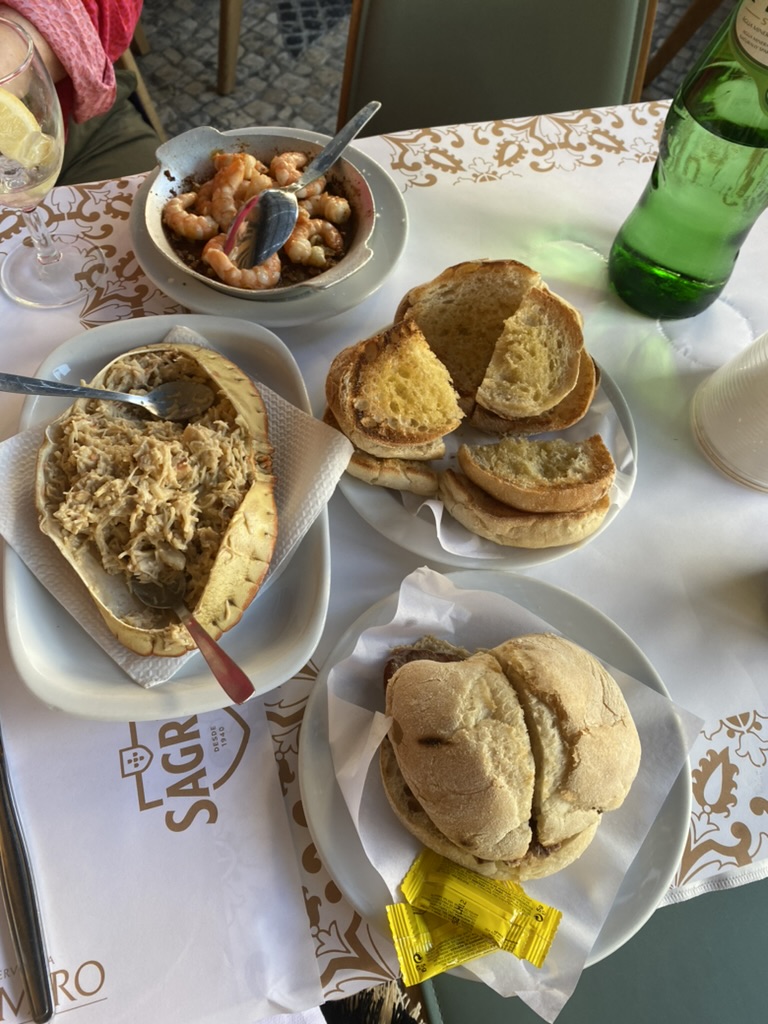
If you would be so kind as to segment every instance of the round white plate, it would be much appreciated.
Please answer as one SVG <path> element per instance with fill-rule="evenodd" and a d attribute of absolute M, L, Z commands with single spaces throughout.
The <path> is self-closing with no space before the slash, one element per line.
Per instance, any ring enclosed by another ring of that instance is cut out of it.
<path fill-rule="evenodd" d="M 356 306 L 380 288 L 398 262 L 406 243 L 408 232 L 407 210 L 402 196 L 392 178 L 372 158 L 355 150 L 354 161 L 369 183 L 376 207 L 376 222 L 370 242 L 373 256 L 356 274 L 326 291 L 318 290 L 284 302 L 263 302 L 228 296 L 192 278 L 180 278 L 177 268 L 158 250 L 149 237 L 145 223 L 145 210 L 148 194 L 157 172 L 149 176 L 138 190 L 130 210 L 130 227 L 134 252 L 143 271 L 161 291 L 194 312 L 248 319 L 271 327 L 300 325 L 329 318 Z"/>
<path fill-rule="evenodd" d="M 523 570 L 561 558 L 596 539 L 612 523 L 621 508 L 614 500 L 599 528 L 590 536 L 575 544 L 537 549 L 506 547 L 479 537 L 472 537 L 477 555 L 467 555 L 445 549 L 438 538 L 434 518 L 429 510 L 422 510 L 415 516 L 405 505 L 399 492 L 381 487 L 369 485 L 345 473 L 339 483 L 339 488 L 353 507 L 366 522 L 384 536 L 406 550 L 423 556 L 425 560 L 462 568 Z M 607 399 L 630 447 L 631 459 L 623 476 L 624 496 L 628 499 L 634 486 L 637 473 L 637 436 L 630 410 L 619 388 L 601 367 L 600 384 L 596 398 L 602 395 Z M 591 428 L 593 413 L 591 409 L 580 422 L 556 436 L 585 438 L 596 431 Z M 450 450 L 444 464 L 450 464 L 463 437 L 464 428 L 460 427 L 455 433 L 445 438 Z M 456 535 L 470 537 L 469 532 L 458 523 L 451 523 Z M 486 437 L 483 443 L 489 443 L 493 439 Z M 606 438 L 609 449 L 612 441 Z"/>
<path fill-rule="evenodd" d="M 387 934 L 385 906 L 390 902 L 388 890 L 364 851 L 335 776 L 328 736 L 327 680 L 331 667 L 350 655 L 362 631 L 390 622 L 396 613 L 398 596 L 396 592 L 368 609 L 341 637 L 318 677 L 306 706 L 300 737 L 298 762 L 300 787 L 307 824 L 323 863 L 355 910 L 382 933 Z M 493 591 L 519 603 L 601 659 L 668 697 L 665 686 L 646 657 L 619 627 L 587 603 L 561 589 L 529 577 L 491 570 L 467 570 L 445 574 L 459 588 Z M 657 907 L 672 880 L 680 860 L 688 834 L 691 806 L 690 774 L 687 766 L 680 774 L 625 877 L 586 964 L 592 965 L 616 950 L 637 932 Z"/>
<path fill-rule="evenodd" d="M 131 680 L 45 588 L 11 549 L 5 550 L 4 605 L 11 656 L 23 681 L 40 700 L 52 707 L 87 718 L 124 721 L 154 720 L 201 713 L 222 707 L 227 701 L 200 655 L 192 656 L 171 680 L 146 689 Z M 326 619 L 330 581 L 328 515 L 322 512 L 277 578 L 258 595 L 236 628 L 222 638 L 222 645 L 249 675 L 258 693 L 265 693 L 289 679 L 305 665 L 319 641 Z M 179 324 L 196 331 L 243 370 L 299 408 L 311 412 L 303 379 L 291 353 L 273 333 L 255 324 L 241 320 L 193 315 L 169 315 L 126 320 L 90 330 L 60 345 L 40 366 L 38 376 L 73 383 L 90 378 L 109 361 L 130 348 L 162 341 L 172 326 Z M 21 418 L 21 429 L 47 423 L 72 404 L 65 399 L 27 398 Z"/>

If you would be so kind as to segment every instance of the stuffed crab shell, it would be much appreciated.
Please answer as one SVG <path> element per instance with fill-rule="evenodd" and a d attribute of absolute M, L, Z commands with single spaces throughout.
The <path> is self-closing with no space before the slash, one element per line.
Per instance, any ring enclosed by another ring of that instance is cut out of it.
<path fill-rule="evenodd" d="M 166 381 L 188 379 L 208 384 L 216 395 L 210 409 L 186 422 L 161 421 L 135 406 L 112 401 L 80 400 L 48 427 L 37 461 L 36 501 L 41 531 L 50 537 L 84 582 L 111 632 L 128 648 L 143 655 L 178 656 L 195 647 L 191 637 L 172 612 L 147 607 L 132 595 L 132 580 L 166 582 L 181 572 L 186 578 L 185 604 L 214 639 L 235 625 L 257 593 L 267 573 L 277 537 L 277 516 L 267 415 L 262 397 L 250 379 L 224 357 L 200 345 L 160 344 L 132 350 L 113 361 L 98 374 L 91 384 L 110 390 L 144 393 Z"/>

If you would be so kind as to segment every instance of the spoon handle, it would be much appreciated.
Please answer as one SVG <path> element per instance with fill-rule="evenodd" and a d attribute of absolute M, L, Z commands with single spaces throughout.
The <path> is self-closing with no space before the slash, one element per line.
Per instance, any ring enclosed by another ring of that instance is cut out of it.
<path fill-rule="evenodd" d="M 142 405 L 144 401 L 142 396 L 124 393 L 113 392 L 99 389 L 7 373 L 0 373 L 0 391 L 30 395 L 57 396 L 76 398 L 88 398 L 109 399 Z"/>
<path fill-rule="evenodd" d="M 194 618 L 184 606 L 173 609 L 189 632 L 222 688 L 234 703 L 242 705 L 254 692 L 253 684 L 244 672 Z"/>
<path fill-rule="evenodd" d="M 382 104 L 378 101 L 371 101 L 357 112 L 318 154 L 306 168 L 292 189 L 298 191 L 326 173 L 333 165 L 350 143 L 380 108 Z"/>

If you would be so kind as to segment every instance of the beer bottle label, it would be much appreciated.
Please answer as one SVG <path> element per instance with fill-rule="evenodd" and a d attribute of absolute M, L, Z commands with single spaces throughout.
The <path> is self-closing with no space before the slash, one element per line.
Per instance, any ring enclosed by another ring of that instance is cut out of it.
<path fill-rule="evenodd" d="M 751 60 L 764 69 L 768 69 L 768 0 L 744 0 L 736 14 L 733 26 L 736 39 L 739 47 Z"/>

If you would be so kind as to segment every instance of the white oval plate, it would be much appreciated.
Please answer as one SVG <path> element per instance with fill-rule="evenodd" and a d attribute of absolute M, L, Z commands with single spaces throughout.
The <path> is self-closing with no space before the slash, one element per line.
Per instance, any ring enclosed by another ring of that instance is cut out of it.
<path fill-rule="evenodd" d="M 193 312 L 247 319 L 272 327 L 300 325 L 330 318 L 358 305 L 381 287 L 398 262 L 407 241 L 408 220 L 405 202 L 394 181 L 378 163 L 362 152 L 355 150 L 353 160 L 369 183 L 376 209 L 376 223 L 369 243 L 372 250 L 371 259 L 349 279 L 339 282 L 327 291 L 309 291 L 286 302 L 262 302 L 225 295 L 191 277 L 181 277 L 177 269 L 153 244 L 146 229 L 146 207 L 148 196 L 157 172 L 148 176 L 137 192 L 131 207 L 129 220 L 134 253 L 144 273 L 165 294 Z"/>
<path fill-rule="evenodd" d="M 413 514 L 405 505 L 399 491 L 367 484 L 345 473 L 339 483 L 339 488 L 356 511 L 368 524 L 397 545 L 430 561 L 461 568 L 523 570 L 561 558 L 593 541 L 608 528 L 623 506 L 616 501 L 618 486 L 614 484 L 611 506 L 599 528 L 590 536 L 575 544 L 537 549 L 506 547 L 480 537 L 472 537 L 464 527 L 452 520 L 451 527 L 457 537 L 471 538 L 476 555 L 467 555 L 445 549 L 438 538 L 434 518 L 429 510 Z M 585 438 L 596 431 L 596 417 L 593 410 L 601 397 L 607 401 L 614 428 L 620 428 L 629 447 L 621 481 L 623 504 L 629 499 L 637 477 L 637 436 L 630 410 L 619 388 L 606 372 L 600 367 L 600 383 L 593 407 L 580 422 L 556 435 L 566 438 Z M 449 453 L 443 463 L 449 466 L 455 459 L 455 452 L 464 437 L 464 428 L 460 426 L 455 433 L 446 437 Z M 606 444 L 618 462 L 618 456 L 613 439 L 605 437 Z M 494 439 L 486 435 L 481 443 L 489 443 Z M 479 443 L 474 434 L 471 443 Z"/>
<path fill-rule="evenodd" d="M 298 765 L 301 796 L 308 827 L 323 863 L 355 910 L 383 934 L 388 934 L 385 907 L 391 901 L 384 881 L 368 860 L 336 779 L 328 735 L 327 678 L 332 667 L 351 654 L 362 631 L 390 622 L 396 613 L 398 596 L 396 592 L 370 608 L 344 632 L 317 678 L 306 707 L 300 735 Z M 589 604 L 561 589 L 533 578 L 492 570 L 467 570 L 445 574 L 457 587 L 491 591 L 510 598 L 550 623 L 554 628 L 601 659 L 667 697 L 667 690 L 648 659 L 619 627 Z M 688 833 L 691 808 L 690 773 L 686 763 L 628 871 L 586 963 L 596 963 L 628 941 L 654 912 L 673 878 L 683 852 Z"/>
<path fill-rule="evenodd" d="M 123 721 L 156 720 L 200 713 L 222 707 L 228 702 L 199 654 L 191 658 L 170 681 L 146 689 L 131 680 L 45 588 L 11 549 L 6 549 L 4 563 L 4 606 L 11 656 L 22 680 L 41 701 L 52 707 L 86 718 Z M 286 566 L 248 608 L 238 626 L 222 638 L 222 645 L 251 678 L 258 694 L 265 693 L 289 679 L 304 667 L 320 639 L 327 615 L 330 581 L 329 532 L 325 510 L 311 527 Z M 304 382 L 293 356 L 273 333 L 253 323 L 219 317 L 191 315 L 163 315 L 122 321 L 89 330 L 58 347 L 38 368 L 40 377 L 74 383 L 89 379 L 110 360 L 133 347 L 162 341 L 173 325 L 184 325 L 202 335 L 221 353 L 295 406 L 312 413 Z M 71 404 L 65 399 L 33 397 L 24 402 L 20 429 L 47 423 Z"/>

